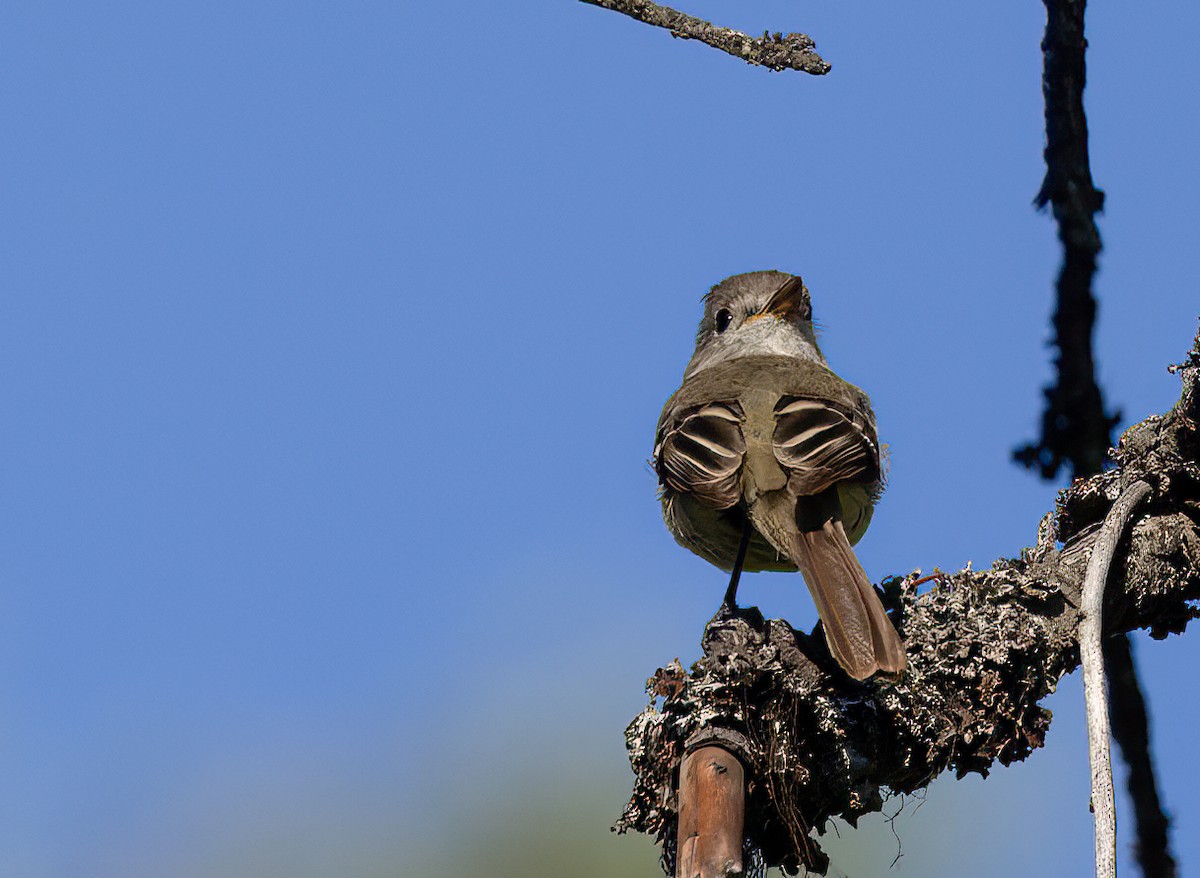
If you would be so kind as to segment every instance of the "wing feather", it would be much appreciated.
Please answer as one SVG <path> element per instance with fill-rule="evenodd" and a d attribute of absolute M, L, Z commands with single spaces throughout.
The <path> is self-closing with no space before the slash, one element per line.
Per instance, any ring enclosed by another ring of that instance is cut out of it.
<path fill-rule="evenodd" d="M 693 494 L 711 506 L 724 509 L 734 506 L 740 498 L 739 474 L 746 448 L 742 429 L 743 413 L 738 402 L 713 402 L 684 412 L 663 433 L 655 451 L 655 466 L 664 489 Z"/>
<path fill-rule="evenodd" d="M 773 447 L 776 458 L 789 474 L 789 483 L 801 495 L 815 494 L 841 481 L 871 482 L 879 479 L 879 453 L 872 424 L 864 413 L 827 400 L 790 396 L 784 396 L 776 406 Z"/>

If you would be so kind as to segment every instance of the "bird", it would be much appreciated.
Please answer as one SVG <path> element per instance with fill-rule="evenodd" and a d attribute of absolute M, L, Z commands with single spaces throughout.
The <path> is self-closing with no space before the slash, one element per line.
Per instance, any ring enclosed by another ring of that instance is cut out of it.
<path fill-rule="evenodd" d="M 813 325 L 810 293 L 800 277 L 779 271 L 756 271 L 727 277 L 706 294 L 694 351 L 678 390 L 667 400 L 657 426 L 652 460 L 665 522 L 678 543 L 731 575 L 722 608 L 736 609 L 736 589 L 741 571 L 800 571 L 816 605 L 831 654 L 850 677 L 862 681 L 880 671 L 897 676 L 907 667 L 904 645 L 851 547 L 866 531 L 882 489 L 883 475 L 875 417 L 867 394 L 833 373 L 819 347 Z"/>

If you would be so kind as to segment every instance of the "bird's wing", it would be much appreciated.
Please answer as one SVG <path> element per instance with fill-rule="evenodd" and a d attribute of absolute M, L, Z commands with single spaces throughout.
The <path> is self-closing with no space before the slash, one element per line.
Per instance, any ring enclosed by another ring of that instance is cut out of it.
<path fill-rule="evenodd" d="M 736 401 L 708 403 L 678 412 L 674 418 L 664 419 L 654 451 L 654 463 L 663 489 L 693 494 L 709 505 L 721 509 L 733 507 L 740 499 L 739 473 L 746 449 L 742 428 L 744 417 L 741 407 Z"/>
<path fill-rule="evenodd" d="M 877 483 L 880 476 L 880 456 L 870 413 L 825 399 L 785 395 L 776 404 L 773 448 L 776 458 L 788 473 L 790 486 L 798 495 L 814 495 L 841 481 Z"/>

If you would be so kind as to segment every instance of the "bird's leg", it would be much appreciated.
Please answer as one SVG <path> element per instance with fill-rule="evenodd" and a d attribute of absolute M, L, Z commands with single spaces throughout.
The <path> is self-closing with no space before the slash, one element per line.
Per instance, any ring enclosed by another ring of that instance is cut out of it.
<path fill-rule="evenodd" d="M 736 610 L 736 593 L 741 573 L 752 534 L 753 526 L 747 514 L 744 523 L 743 531 L 728 587 L 722 605 L 722 609 Z"/>

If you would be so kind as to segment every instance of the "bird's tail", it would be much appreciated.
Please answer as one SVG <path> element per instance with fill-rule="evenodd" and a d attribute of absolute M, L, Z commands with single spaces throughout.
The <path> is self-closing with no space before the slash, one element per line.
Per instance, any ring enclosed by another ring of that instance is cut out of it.
<path fill-rule="evenodd" d="M 862 681 L 880 670 L 894 674 L 902 672 L 907 665 L 904 647 L 875 590 L 857 559 L 844 530 L 834 488 L 816 497 L 801 498 L 798 527 L 774 528 L 762 518 L 773 517 L 763 503 L 751 506 L 751 516 L 757 528 L 767 536 L 764 525 L 776 532 L 768 537 L 773 544 L 779 536 L 786 539 L 787 553 L 800 570 L 811 593 L 824 626 L 826 638 L 833 656 L 851 677 Z"/>
<path fill-rule="evenodd" d="M 862 680 L 881 670 L 891 673 L 901 673 L 907 664 L 903 645 L 878 596 L 853 552 L 840 519 L 827 520 L 818 530 L 798 531 L 793 559 L 801 571 L 816 604 L 832 655 L 851 677 Z"/>

